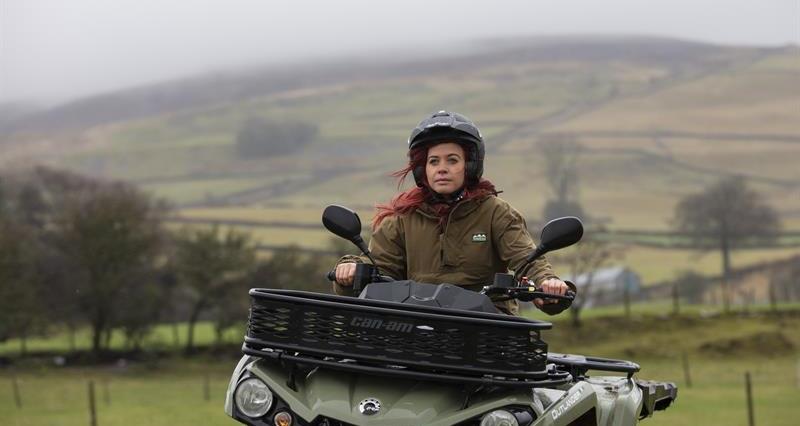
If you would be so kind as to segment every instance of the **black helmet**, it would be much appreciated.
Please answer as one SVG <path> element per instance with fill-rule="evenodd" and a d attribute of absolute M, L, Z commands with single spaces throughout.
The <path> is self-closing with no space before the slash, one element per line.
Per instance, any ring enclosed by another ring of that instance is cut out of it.
<path fill-rule="evenodd" d="M 478 183 L 482 175 L 485 150 L 483 139 L 479 129 L 475 126 L 473 122 L 463 115 L 442 110 L 422 120 L 412 131 L 408 140 L 409 150 L 427 144 L 442 141 L 452 141 L 461 144 L 472 144 L 474 149 L 467 149 L 468 156 L 465 169 L 467 185 L 474 185 Z M 422 187 L 425 180 L 425 167 L 417 167 L 413 172 L 416 185 Z"/>

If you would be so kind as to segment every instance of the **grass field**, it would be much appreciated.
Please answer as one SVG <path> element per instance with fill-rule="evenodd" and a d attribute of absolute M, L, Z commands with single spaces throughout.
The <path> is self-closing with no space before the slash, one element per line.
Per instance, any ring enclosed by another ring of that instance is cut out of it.
<path fill-rule="evenodd" d="M 679 387 L 679 396 L 675 405 L 662 412 L 657 412 L 652 418 L 644 420 L 641 424 L 654 426 L 663 425 L 683 426 L 700 425 L 746 425 L 748 420 L 745 393 L 745 372 L 749 371 L 751 375 L 755 425 L 788 426 L 796 424 L 800 409 L 796 404 L 800 397 L 800 388 L 795 377 L 799 361 L 793 357 L 763 359 L 754 357 L 746 359 L 718 361 L 714 360 L 690 359 L 690 370 L 692 386 L 687 388 L 679 359 L 640 360 L 643 367 L 639 377 L 650 379 L 675 381 Z"/>
<path fill-rule="evenodd" d="M 6 371 L 0 372 L 0 418 L 3 425 L 16 426 L 31 425 L 47 425 L 60 426 L 89 424 L 88 382 L 95 381 L 98 425 L 152 425 L 231 424 L 231 420 L 223 412 L 225 391 L 235 360 L 201 362 L 193 361 L 171 361 L 165 365 L 147 368 L 142 366 L 123 367 L 73 368 L 62 370 L 46 368 L 18 373 L 17 378 L 23 408 L 17 408 L 12 395 L 11 375 Z M 204 383 L 208 374 L 210 399 L 206 401 L 204 395 Z"/>
<path fill-rule="evenodd" d="M 785 315 L 781 317 L 766 315 L 717 317 L 697 316 L 694 312 L 678 317 L 653 315 L 661 307 L 651 306 L 646 310 L 635 311 L 631 319 L 607 316 L 608 311 L 587 312 L 585 327 L 576 331 L 566 324 L 567 319 L 556 317 L 555 328 L 543 335 L 552 351 L 629 359 L 641 364 L 640 378 L 675 382 L 679 387 L 679 398 L 672 407 L 642 422 L 647 425 L 724 425 L 746 424 L 744 373 L 751 372 L 756 425 L 793 426 L 800 412 L 796 403 L 800 398 L 800 352 L 800 318 L 795 307 L 783 306 Z M 223 412 L 224 392 L 236 358 L 202 358 L 187 360 L 175 355 L 155 362 L 105 366 L 60 368 L 39 363 L 23 363 L 15 369 L 0 369 L 0 417 L 3 425 L 84 425 L 89 423 L 88 399 L 88 381 L 95 381 L 99 425 L 123 425 L 232 424 Z M 682 366 L 681 353 L 688 354 L 692 387 L 687 386 Z M 17 379 L 23 408 L 16 408 L 12 392 L 12 377 Z M 204 399 L 206 377 L 208 377 L 210 401 Z M 757 340 L 760 335 L 773 336 L 773 340 Z M 199 333 L 207 341 L 210 333 Z"/>
<path fill-rule="evenodd" d="M 111 367 L 105 368 L 56 370 L 45 369 L 34 372 L 16 373 L 23 408 L 16 408 L 11 390 L 11 376 L 7 370 L 0 373 L 0 418 L 5 426 L 52 425 L 64 426 L 89 424 L 88 383 L 91 379 L 95 384 L 98 425 L 182 425 L 197 424 L 216 425 L 233 424 L 223 411 L 224 394 L 235 359 L 201 363 L 172 361 L 154 369 L 135 367 L 124 369 Z M 800 389 L 795 382 L 797 358 L 783 357 L 766 359 L 755 358 L 727 361 L 694 359 L 690 361 L 692 388 L 684 383 L 680 360 L 654 359 L 637 359 L 644 369 L 637 376 L 648 379 L 675 381 L 679 387 L 679 397 L 673 406 L 643 421 L 643 425 L 747 425 L 744 382 L 744 371 L 751 372 L 756 425 L 795 426 L 800 410 L 796 403 L 800 398 Z M 205 374 L 209 377 L 210 401 L 204 399 Z"/>

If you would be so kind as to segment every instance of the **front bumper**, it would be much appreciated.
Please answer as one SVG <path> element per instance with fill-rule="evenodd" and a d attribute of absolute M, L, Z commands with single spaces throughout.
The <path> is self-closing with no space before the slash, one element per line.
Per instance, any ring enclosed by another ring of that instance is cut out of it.
<path fill-rule="evenodd" d="M 677 387 L 674 383 L 668 382 L 661 382 L 642 380 L 636 380 L 637 386 L 641 389 L 643 398 L 643 404 L 640 415 L 640 419 L 651 416 L 656 411 L 663 410 L 670 406 L 677 397 Z"/>

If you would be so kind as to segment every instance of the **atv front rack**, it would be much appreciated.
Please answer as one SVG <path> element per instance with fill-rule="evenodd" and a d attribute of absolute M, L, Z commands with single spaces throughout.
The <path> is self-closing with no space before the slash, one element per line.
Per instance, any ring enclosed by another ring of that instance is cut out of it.
<path fill-rule="evenodd" d="M 640 366 L 632 361 L 569 354 L 549 353 L 547 357 L 549 363 L 555 364 L 560 370 L 567 371 L 576 379 L 582 379 L 589 370 L 626 373 L 629 379 L 640 370 Z"/>
<path fill-rule="evenodd" d="M 550 323 L 505 315 L 457 310 L 289 290 L 252 289 L 250 316 L 242 352 L 248 355 L 310 365 L 371 374 L 408 377 L 427 380 L 506 386 L 552 386 L 566 382 L 571 378 L 568 373 L 547 368 L 547 345 L 540 337 L 540 330 L 552 328 Z"/>

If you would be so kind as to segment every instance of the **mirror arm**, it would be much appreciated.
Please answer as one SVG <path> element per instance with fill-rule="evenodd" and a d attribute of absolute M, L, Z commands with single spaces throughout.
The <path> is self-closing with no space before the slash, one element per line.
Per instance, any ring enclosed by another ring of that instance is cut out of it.
<path fill-rule="evenodd" d="M 360 250 L 372 260 L 371 256 L 370 256 L 368 248 L 366 244 L 360 235 L 353 237 L 352 241 Z"/>
<path fill-rule="evenodd" d="M 548 251 L 544 244 L 542 244 L 537 246 L 535 250 L 527 256 L 523 264 L 516 269 L 515 274 L 515 280 L 519 278 L 519 275 L 522 270 L 534 261 L 539 258 L 543 255 Z"/>
<path fill-rule="evenodd" d="M 366 244 L 360 235 L 354 237 L 352 241 L 362 252 L 371 262 L 375 267 L 373 271 L 373 282 L 378 282 L 378 278 L 381 273 L 379 267 L 372 256 Z"/>
<path fill-rule="evenodd" d="M 547 252 L 547 249 L 544 244 L 540 244 L 542 245 L 537 246 L 535 250 L 530 254 L 528 255 L 526 259 L 525 264 L 526 265 L 532 262 Z"/>

